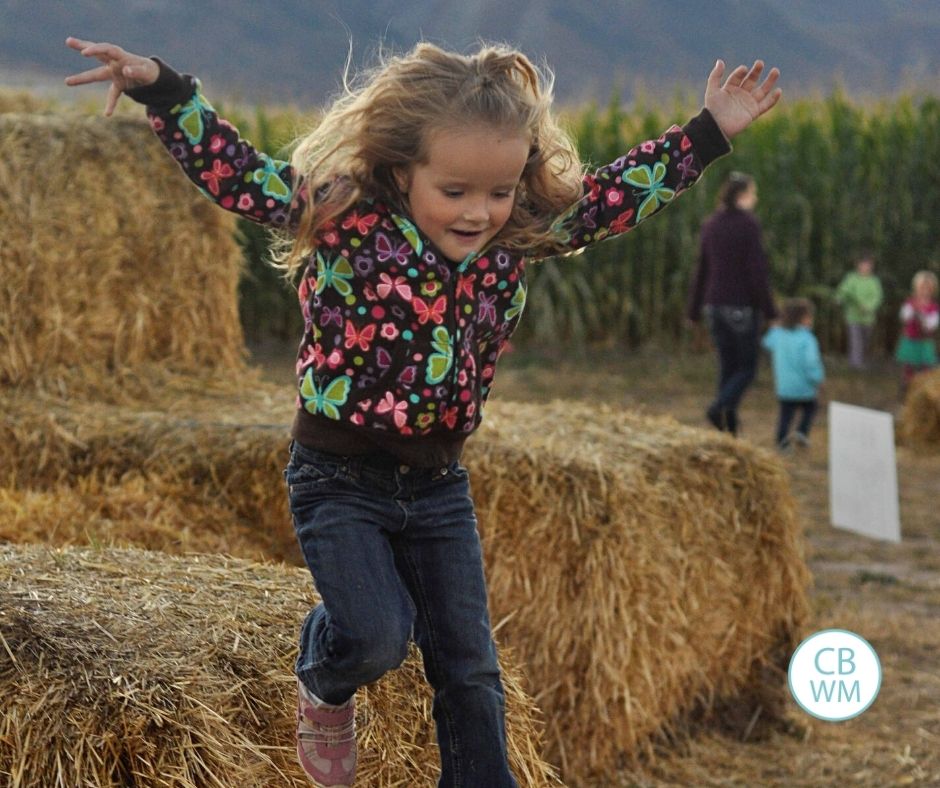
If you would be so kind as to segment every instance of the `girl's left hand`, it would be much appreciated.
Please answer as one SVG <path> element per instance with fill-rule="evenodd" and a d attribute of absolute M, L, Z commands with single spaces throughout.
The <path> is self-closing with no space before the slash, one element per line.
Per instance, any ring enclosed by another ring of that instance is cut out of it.
<path fill-rule="evenodd" d="M 734 69 L 722 85 L 721 81 L 725 67 L 723 60 L 718 60 L 708 77 L 705 94 L 704 105 L 710 112 L 722 131 L 729 140 L 745 129 L 755 120 L 774 106 L 782 96 L 782 90 L 774 87 L 781 72 L 776 68 L 772 68 L 762 83 L 760 78 L 764 68 L 764 62 L 757 59 L 749 70 L 744 64 Z"/>

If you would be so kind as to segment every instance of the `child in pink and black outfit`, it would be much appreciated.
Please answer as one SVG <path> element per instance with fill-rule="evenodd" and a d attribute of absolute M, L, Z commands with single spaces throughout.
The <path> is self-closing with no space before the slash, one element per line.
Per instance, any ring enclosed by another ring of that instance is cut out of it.
<path fill-rule="evenodd" d="M 937 365 L 936 339 L 940 318 L 940 310 L 936 298 L 938 290 L 938 278 L 933 272 L 924 270 L 917 273 L 913 278 L 911 295 L 903 304 L 900 313 L 902 332 L 896 351 L 896 358 L 902 365 L 902 393 L 906 391 L 915 375 Z"/>
<path fill-rule="evenodd" d="M 550 85 L 522 53 L 493 46 L 464 57 L 421 43 L 409 54 L 390 60 L 367 86 L 337 102 L 287 162 L 272 159 L 246 142 L 208 103 L 195 79 L 115 46 L 69 39 L 69 45 L 104 65 L 68 79 L 70 84 L 111 80 L 107 115 L 123 90 L 146 105 L 152 127 L 193 183 L 213 202 L 250 220 L 286 229 L 295 240 L 286 267 L 300 274 L 299 295 L 306 325 L 297 360 L 297 412 L 286 476 L 295 531 L 322 600 L 303 623 L 298 660 L 298 757 L 317 786 L 351 785 L 355 773 L 354 691 L 402 663 L 412 636 L 421 649 L 431 686 L 442 762 L 441 786 L 515 786 L 507 761 L 503 694 L 487 608 L 482 556 L 467 471 L 459 461 L 465 440 L 479 425 L 499 356 L 522 315 L 527 261 L 574 250 L 628 230 L 692 186 L 708 163 L 729 150 L 728 140 L 777 102 L 776 69 L 761 83 L 762 63 L 736 69 L 723 84 L 720 60 L 709 78 L 704 111 L 692 120 L 634 148 L 592 175 L 584 175 L 571 143 L 552 120 Z"/>

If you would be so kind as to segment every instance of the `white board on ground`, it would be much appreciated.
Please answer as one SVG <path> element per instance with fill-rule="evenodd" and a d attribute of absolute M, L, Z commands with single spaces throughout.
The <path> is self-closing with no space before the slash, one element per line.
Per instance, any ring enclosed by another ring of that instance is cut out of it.
<path fill-rule="evenodd" d="M 832 401 L 829 406 L 829 461 L 831 522 L 834 526 L 877 539 L 900 542 L 900 530 L 897 478 L 894 439 L 893 416 L 888 413 Z"/>

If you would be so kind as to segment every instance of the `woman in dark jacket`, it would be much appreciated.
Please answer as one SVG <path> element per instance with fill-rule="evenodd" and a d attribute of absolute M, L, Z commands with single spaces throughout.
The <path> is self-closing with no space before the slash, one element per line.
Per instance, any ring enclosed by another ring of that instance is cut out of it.
<path fill-rule="evenodd" d="M 752 176 L 732 172 L 720 190 L 720 209 L 706 221 L 701 232 L 700 258 L 691 286 L 687 313 L 690 320 L 697 323 L 704 314 L 719 357 L 719 378 L 717 395 L 705 413 L 708 419 L 716 428 L 736 434 L 738 429 L 738 407 L 745 390 L 754 379 L 758 365 L 761 316 L 770 321 L 777 315 L 769 285 L 768 265 L 762 242 L 760 225 L 753 213 L 757 200 L 757 186 Z"/>

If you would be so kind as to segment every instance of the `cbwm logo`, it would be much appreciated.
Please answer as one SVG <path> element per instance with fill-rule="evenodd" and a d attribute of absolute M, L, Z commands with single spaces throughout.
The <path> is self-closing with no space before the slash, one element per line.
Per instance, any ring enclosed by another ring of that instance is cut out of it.
<path fill-rule="evenodd" d="M 800 707 L 812 716 L 829 721 L 843 721 L 857 716 L 866 710 L 876 698 L 881 685 L 881 666 L 877 654 L 868 642 L 855 633 L 839 629 L 831 629 L 818 632 L 805 639 L 798 647 L 791 658 L 788 674 L 788 681 L 791 693 Z"/>

